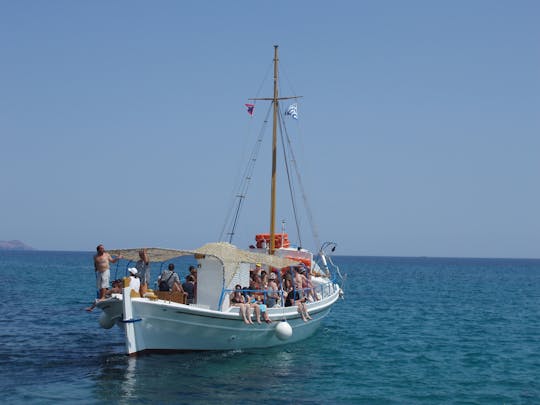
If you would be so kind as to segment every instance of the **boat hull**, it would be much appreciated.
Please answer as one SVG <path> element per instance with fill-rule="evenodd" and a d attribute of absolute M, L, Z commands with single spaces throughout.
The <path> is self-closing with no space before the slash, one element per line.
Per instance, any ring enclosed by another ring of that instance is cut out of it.
<path fill-rule="evenodd" d="M 104 312 L 103 317 L 121 327 L 126 335 L 126 350 L 129 355 L 146 351 L 194 351 L 217 350 L 236 350 L 252 348 L 263 348 L 292 343 L 308 338 L 316 331 L 323 319 L 327 316 L 338 297 L 337 292 L 321 301 L 309 304 L 308 309 L 312 320 L 304 322 L 298 313 L 296 307 L 276 308 L 269 309 L 268 314 L 273 323 L 264 323 L 258 324 L 253 316 L 253 324 L 244 323 L 236 307 L 227 312 L 214 311 L 192 305 L 179 304 L 160 300 L 153 301 L 143 298 L 131 300 L 132 319 L 123 319 L 123 301 L 117 298 L 100 304 Z M 287 338 L 278 332 L 278 324 L 284 320 L 291 326 L 293 334 Z"/>

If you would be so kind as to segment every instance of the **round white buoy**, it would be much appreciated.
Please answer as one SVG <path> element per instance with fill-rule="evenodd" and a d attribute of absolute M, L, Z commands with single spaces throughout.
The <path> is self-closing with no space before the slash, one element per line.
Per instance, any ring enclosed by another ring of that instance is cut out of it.
<path fill-rule="evenodd" d="M 289 323 L 285 321 L 280 321 L 276 326 L 275 330 L 277 337 L 281 340 L 286 340 L 290 338 L 292 336 L 293 332 L 292 328 Z"/>
<path fill-rule="evenodd" d="M 110 317 L 104 312 L 105 313 L 102 313 L 99 319 L 99 323 L 101 327 L 105 329 L 109 329 L 113 327 L 115 323 L 115 320 Z"/>

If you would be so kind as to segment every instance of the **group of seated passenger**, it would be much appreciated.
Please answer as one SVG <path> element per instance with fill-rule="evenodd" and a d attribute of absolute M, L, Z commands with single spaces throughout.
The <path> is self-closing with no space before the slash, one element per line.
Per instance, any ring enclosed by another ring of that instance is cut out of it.
<path fill-rule="evenodd" d="M 241 316 L 246 324 L 253 324 L 251 318 L 253 309 L 255 314 L 257 323 L 261 324 L 261 313 L 266 324 L 272 322 L 268 316 L 267 311 L 267 306 L 261 298 L 261 294 L 244 289 L 242 289 L 241 285 L 237 284 L 234 291 L 231 295 L 231 305 L 239 307 Z"/>
<path fill-rule="evenodd" d="M 186 296 L 186 304 L 192 304 L 195 302 L 196 292 L 197 270 L 195 266 L 189 266 L 189 273 L 185 278 L 185 282 L 181 283 L 178 275 L 175 271 L 175 267 L 173 263 L 169 263 L 168 268 L 161 273 L 157 281 L 159 291 L 166 291 L 179 292 Z"/>
<path fill-rule="evenodd" d="M 266 309 L 282 305 L 286 307 L 296 305 L 301 316 L 305 322 L 312 319 L 307 311 L 306 302 L 309 298 L 313 301 L 318 300 L 311 282 L 307 276 L 307 272 L 305 267 L 301 266 L 295 269 L 293 274 L 293 270 L 289 269 L 283 274 L 282 279 L 278 281 L 278 276 L 275 272 L 271 271 L 269 275 L 258 263 L 255 268 L 250 271 L 250 283 L 248 288 L 236 284 L 234 292 L 231 295 L 231 305 L 239 307 L 243 319 L 246 324 L 252 324 L 251 317 L 251 310 L 254 310 L 257 322 L 261 323 L 261 314 L 267 323 L 271 322 Z"/>

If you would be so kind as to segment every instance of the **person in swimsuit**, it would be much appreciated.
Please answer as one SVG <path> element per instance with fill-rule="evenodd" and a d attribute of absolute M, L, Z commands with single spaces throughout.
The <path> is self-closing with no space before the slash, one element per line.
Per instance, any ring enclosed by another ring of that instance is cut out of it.
<path fill-rule="evenodd" d="M 109 287 L 110 273 L 110 263 L 115 263 L 123 257 L 121 255 L 114 258 L 108 253 L 105 250 L 104 246 L 101 244 L 96 247 L 97 253 L 94 257 L 94 266 L 96 274 L 96 285 L 99 292 L 99 300 L 104 299 L 105 295 Z"/>
<path fill-rule="evenodd" d="M 231 296 L 231 305 L 236 306 L 240 308 L 240 314 L 242 315 L 243 319 L 246 324 L 253 324 L 251 317 L 250 304 L 245 303 L 245 299 L 241 291 L 242 288 L 238 283 L 235 287 L 235 292 Z"/>
<path fill-rule="evenodd" d="M 307 311 L 307 308 L 305 302 L 306 298 L 300 296 L 299 291 L 293 287 L 293 282 L 291 278 L 285 278 L 284 290 L 283 294 L 286 295 L 285 303 L 285 307 L 292 306 L 296 305 L 301 316 L 304 322 L 312 319 Z"/>

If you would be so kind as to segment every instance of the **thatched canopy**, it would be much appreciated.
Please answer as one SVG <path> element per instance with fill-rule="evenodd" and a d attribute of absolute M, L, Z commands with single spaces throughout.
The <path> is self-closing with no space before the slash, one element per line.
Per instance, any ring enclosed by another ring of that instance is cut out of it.
<path fill-rule="evenodd" d="M 229 264 L 235 266 L 240 263 L 259 263 L 273 267 L 280 268 L 299 264 L 296 261 L 272 255 L 251 252 L 239 249 L 233 245 L 225 242 L 220 242 L 216 243 L 209 243 L 195 250 L 181 250 L 157 248 L 146 248 L 150 262 L 163 262 L 177 257 L 189 255 L 204 255 L 216 257 L 225 265 Z M 124 258 L 131 261 L 135 261 L 139 260 L 139 252 L 143 248 L 135 248 L 131 249 L 122 249 L 108 250 L 109 254 L 116 256 L 120 255 Z"/>
<path fill-rule="evenodd" d="M 177 250 L 172 249 L 154 248 L 146 248 L 147 253 L 150 261 L 153 262 L 164 262 L 171 259 L 182 256 L 187 255 L 192 255 L 193 253 L 189 251 Z M 109 250 L 108 253 L 114 256 L 119 256 L 121 255 L 124 259 L 132 261 L 138 261 L 140 257 L 139 256 L 139 251 L 143 250 L 143 248 L 132 248 L 130 249 L 121 249 Z"/>

